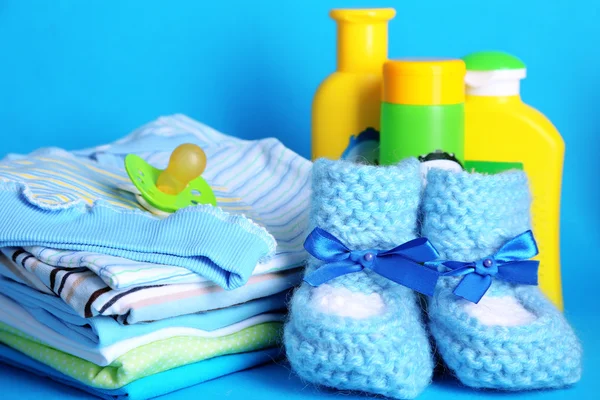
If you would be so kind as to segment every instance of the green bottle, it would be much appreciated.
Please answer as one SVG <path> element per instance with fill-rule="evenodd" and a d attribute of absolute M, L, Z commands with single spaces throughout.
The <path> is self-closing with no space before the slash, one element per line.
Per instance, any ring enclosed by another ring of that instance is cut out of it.
<path fill-rule="evenodd" d="M 464 162 L 464 101 L 465 97 L 464 80 L 466 71 L 464 61 L 457 59 L 448 60 L 391 60 L 384 64 L 383 100 L 381 114 L 380 165 L 390 165 L 408 157 L 420 157 L 421 161 L 434 162 L 438 164 L 448 161 L 461 169 Z"/>

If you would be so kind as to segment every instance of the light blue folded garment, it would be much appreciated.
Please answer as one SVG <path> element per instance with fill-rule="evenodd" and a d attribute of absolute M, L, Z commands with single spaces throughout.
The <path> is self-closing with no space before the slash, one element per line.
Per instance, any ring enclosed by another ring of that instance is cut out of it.
<path fill-rule="evenodd" d="M 303 257 L 302 241 L 308 218 L 309 180 L 311 163 L 288 149 L 275 139 L 245 141 L 224 135 L 181 115 L 161 118 L 144 126 L 118 142 L 74 154 L 55 148 L 41 150 L 26 156 L 10 155 L 0 162 L 0 218 L 3 222 L 3 229 L 0 233 L 0 247 L 41 247 L 76 252 L 97 253 L 98 257 L 88 254 L 69 267 L 87 267 L 91 260 L 96 261 L 100 276 L 113 288 L 125 288 L 149 284 L 186 283 L 186 273 L 163 273 L 160 269 L 136 268 L 129 265 L 114 266 L 111 259 L 101 260 L 103 254 L 140 262 L 185 268 L 227 289 L 234 289 L 245 284 L 258 263 L 272 262 L 264 269 L 268 272 L 284 269 L 299 263 Z M 178 145 L 186 142 L 195 143 L 203 147 L 208 159 L 207 170 L 202 174 L 215 192 L 218 207 L 202 205 L 182 209 L 163 220 L 141 209 L 135 198 L 135 190 L 123 168 L 124 155 L 136 153 L 158 168 L 165 168 L 171 151 Z"/>
<path fill-rule="evenodd" d="M 266 258 L 274 251 L 275 243 L 272 237 L 263 229 L 240 217 L 235 218 L 216 207 L 204 205 L 182 209 L 165 219 L 160 219 L 140 210 L 129 210 L 117 207 L 104 200 L 96 199 L 91 207 L 82 200 L 54 206 L 50 206 L 36 199 L 36 194 L 30 190 L 31 181 L 0 181 L 0 219 L 4 226 L 0 233 L 0 247 L 45 246 L 58 249 L 94 251 L 134 260 L 185 267 L 228 289 L 234 289 L 245 284 L 259 260 Z M 76 164 L 71 158 L 54 156 L 55 160 L 67 163 Z M 2 163 L 0 168 L 14 169 L 14 165 Z M 50 165 L 39 163 L 37 167 L 52 170 Z M 0 178 L 6 179 L 8 173 L 0 170 Z M 49 177 L 38 177 L 37 182 L 43 181 Z M 57 170 L 52 175 L 61 173 Z"/>
<path fill-rule="evenodd" d="M 234 306 L 202 313 L 189 314 L 147 323 L 124 325 L 109 317 L 99 316 L 87 319 L 79 316 L 59 298 L 55 296 L 41 293 L 24 285 L 4 278 L 0 278 L 0 292 L 4 295 L 11 298 L 23 307 L 38 321 L 65 337 L 76 341 L 82 345 L 99 348 L 109 346 L 117 342 L 151 333 L 166 328 L 189 328 L 207 331 L 212 331 L 229 326 L 260 314 L 285 308 L 287 292 L 283 292 L 275 295 Z"/>
<path fill-rule="evenodd" d="M 49 266 L 74 270 L 81 268 L 87 268 L 97 275 L 109 286 L 113 289 L 119 290 L 148 285 L 208 282 L 208 279 L 185 268 L 167 265 L 161 265 L 131 260 L 92 252 L 78 251 L 65 251 L 39 246 L 27 246 L 22 249 L 38 260 Z M 277 253 L 276 256 L 267 261 L 258 263 L 252 274 L 254 276 L 296 268 L 304 263 L 306 256 L 303 251 Z"/>
<path fill-rule="evenodd" d="M 114 399 L 143 400 L 156 397 L 233 373 L 257 366 L 274 360 L 282 356 L 279 348 L 273 348 L 259 351 L 223 356 L 169 370 L 140 379 L 118 389 L 110 390 L 96 389 L 82 384 L 59 372 L 4 345 L 0 344 L 0 361 L 10 365 L 85 391 L 99 397 L 107 399 Z M 24 388 L 24 393 L 28 389 Z"/>
<path fill-rule="evenodd" d="M 44 293 L 60 296 L 65 303 L 81 317 L 90 318 L 98 315 L 115 317 L 120 323 L 129 324 L 152 321 L 211 310 L 221 309 L 279 293 L 291 288 L 301 281 L 303 272 L 301 268 L 260 275 L 251 277 L 245 286 L 229 291 L 208 282 L 199 282 L 187 284 L 157 285 L 143 286 L 122 290 L 113 290 L 91 271 L 85 268 L 71 269 L 52 267 L 43 263 L 21 250 L 16 251 L 12 248 L 2 248 L 2 252 L 7 254 L 8 258 L 0 256 L 0 275 L 4 276 L 35 288 L 42 286 L 53 290 Z"/>

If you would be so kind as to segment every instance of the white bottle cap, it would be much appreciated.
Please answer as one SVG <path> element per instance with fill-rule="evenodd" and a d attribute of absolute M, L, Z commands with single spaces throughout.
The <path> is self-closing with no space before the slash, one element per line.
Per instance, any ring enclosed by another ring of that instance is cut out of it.
<path fill-rule="evenodd" d="M 465 79 L 466 89 L 466 94 L 476 96 L 515 96 L 520 94 L 520 81 L 526 77 L 526 65 L 518 58 L 508 53 L 499 51 L 480 51 L 468 55 L 463 58 L 465 62 L 467 71 Z"/>
<path fill-rule="evenodd" d="M 520 81 L 526 77 L 526 69 L 512 69 L 484 71 L 467 71 L 465 79 L 467 95 L 482 96 L 512 96 L 520 94 Z"/>

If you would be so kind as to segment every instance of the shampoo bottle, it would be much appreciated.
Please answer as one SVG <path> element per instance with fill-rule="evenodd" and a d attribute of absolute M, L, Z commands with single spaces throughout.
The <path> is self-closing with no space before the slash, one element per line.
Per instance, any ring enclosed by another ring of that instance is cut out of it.
<path fill-rule="evenodd" d="M 382 75 L 382 65 L 387 60 L 388 42 L 388 21 L 395 16 L 395 9 L 338 9 L 331 11 L 330 15 L 337 23 L 337 71 L 323 81 L 315 95 L 312 107 L 312 158 L 349 159 L 371 163 L 377 163 L 378 153 Z"/>
<path fill-rule="evenodd" d="M 526 67 L 518 58 L 502 52 L 479 52 L 464 57 L 466 65 L 465 148 L 466 170 L 488 173 L 494 173 L 513 168 L 522 168 L 529 177 L 532 194 L 532 224 L 539 250 L 539 283 L 541 289 L 560 310 L 563 306 L 560 271 L 559 244 L 559 218 L 561 183 L 565 145 L 559 133 L 549 120 L 541 113 L 523 102 L 520 96 L 520 82 L 526 75 Z"/>
<path fill-rule="evenodd" d="M 443 59 L 437 60 L 391 60 L 385 63 L 381 116 L 380 160 L 382 165 L 391 165 L 407 157 L 418 157 L 422 161 L 421 168 L 425 184 L 427 170 L 432 167 L 461 170 L 464 159 L 464 105 L 465 91 L 464 87 L 465 65 L 462 60 Z"/>

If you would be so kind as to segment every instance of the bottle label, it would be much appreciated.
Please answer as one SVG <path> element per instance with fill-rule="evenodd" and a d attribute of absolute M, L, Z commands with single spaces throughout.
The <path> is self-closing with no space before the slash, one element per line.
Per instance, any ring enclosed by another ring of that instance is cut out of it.
<path fill-rule="evenodd" d="M 465 170 L 469 172 L 476 172 L 481 173 L 494 174 L 513 169 L 524 170 L 522 162 L 505 162 L 485 161 L 473 160 L 471 161 L 465 161 Z"/>
<path fill-rule="evenodd" d="M 371 127 L 370 127 L 356 135 L 350 136 L 349 144 L 341 156 L 341 159 L 363 164 L 379 165 L 379 157 L 380 135 L 379 131 Z"/>

